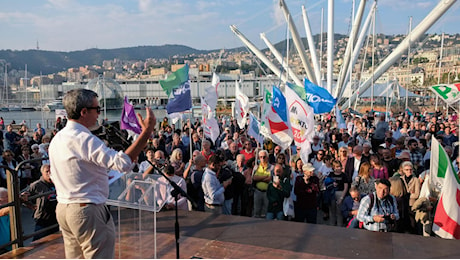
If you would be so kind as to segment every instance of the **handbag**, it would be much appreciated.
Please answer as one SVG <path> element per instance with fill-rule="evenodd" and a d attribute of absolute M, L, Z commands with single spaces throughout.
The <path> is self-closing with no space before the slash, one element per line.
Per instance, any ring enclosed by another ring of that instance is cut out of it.
<path fill-rule="evenodd" d="M 292 197 L 290 196 L 291 197 L 284 198 L 283 205 L 283 212 L 285 216 L 290 216 L 294 218 L 295 217 L 294 208 L 294 203 Z"/>

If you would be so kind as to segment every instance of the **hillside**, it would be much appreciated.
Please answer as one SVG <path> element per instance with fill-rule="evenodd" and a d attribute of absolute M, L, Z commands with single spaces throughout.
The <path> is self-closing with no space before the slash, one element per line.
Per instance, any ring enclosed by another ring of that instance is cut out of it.
<path fill-rule="evenodd" d="M 23 70 L 26 63 L 30 72 L 35 75 L 42 73 L 44 74 L 53 73 L 64 70 L 68 68 L 89 65 L 102 65 L 103 60 L 112 60 L 116 58 L 122 60 L 145 60 L 149 58 L 166 59 L 176 55 L 201 54 L 211 52 L 195 49 L 181 45 L 165 45 L 161 46 L 143 46 L 112 49 L 91 49 L 80 51 L 65 52 L 34 50 L 25 50 L 21 51 L 11 50 L 0 50 L 0 59 L 4 59 L 11 64 L 10 69 Z"/>

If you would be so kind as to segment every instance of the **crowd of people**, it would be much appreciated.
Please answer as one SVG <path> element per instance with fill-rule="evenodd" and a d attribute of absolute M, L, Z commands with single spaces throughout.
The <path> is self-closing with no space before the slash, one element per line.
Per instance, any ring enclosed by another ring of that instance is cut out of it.
<path fill-rule="evenodd" d="M 301 149 L 293 144 L 289 149 L 284 150 L 267 138 L 262 145 L 246 134 L 246 129 L 240 129 L 235 119 L 223 116 L 219 118 L 221 134 L 215 142 L 204 136 L 199 120 L 193 124 L 188 121 L 181 129 L 177 129 L 164 118 L 149 145 L 146 154 L 161 154 L 160 157 L 146 156 L 154 165 L 159 157 L 174 168 L 174 175 L 179 177 L 180 183 L 186 183 L 186 187 L 197 203 L 197 207 L 188 206 L 190 210 L 272 219 L 326 224 L 351 228 L 363 228 L 374 231 L 402 232 L 430 236 L 437 197 L 420 198 L 421 185 L 429 173 L 431 136 L 435 137 L 444 147 L 458 173 L 458 144 L 457 115 L 453 114 L 446 118 L 439 113 L 425 114 L 404 112 L 397 114 L 367 113 L 362 116 L 346 115 L 346 127 L 340 128 L 334 116 L 327 114 L 317 118 L 309 163 L 304 163 L 300 157 Z M 144 178 L 149 177 L 140 166 Z M 175 152 L 181 154 L 176 159 Z M 169 204 L 168 209 L 174 208 Z"/>
<path fill-rule="evenodd" d="M 311 223 L 320 223 L 349 228 L 363 228 L 374 231 L 401 232 L 430 236 L 432 220 L 437 198 L 420 198 L 421 185 L 429 172 L 431 139 L 432 135 L 443 145 L 458 173 L 458 118 L 456 113 L 444 118 L 441 113 L 411 114 L 407 112 L 387 115 L 370 112 L 360 116 L 346 114 L 346 127 L 340 127 L 333 114 L 325 114 L 317 117 L 309 162 L 304 163 L 300 157 L 302 150 L 293 144 L 286 151 L 266 137 L 262 145 L 238 126 L 236 119 L 226 116 L 219 116 L 220 137 L 214 142 L 204 135 L 200 120 L 193 123 L 189 120 L 179 129 L 165 117 L 149 135 L 147 143 L 139 154 L 129 153 L 135 163 L 134 172 L 140 173 L 141 179 L 150 179 L 155 171 L 150 163 L 162 168 L 163 172 L 191 195 L 196 204 L 188 203 L 185 198 L 180 198 L 178 207 L 183 210 L 193 210 L 222 214 Z M 1 164 L 14 169 L 20 161 L 48 157 L 50 143 L 60 131 L 65 131 L 67 120 L 59 120 L 49 134 L 39 123 L 31 132 L 24 123 L 18 131 L 13 131 L 13 124 L 2 127 Z M 26 202 L 28 196 L 55 189 L 50 173 L 50 161 L 44 159 L 23 165 L 19 172 L 22 199 Z M 34 218 L 37 229 L 56 224 L 56 196 L 47 196 L 36 201 Z M 166 180 L 155 178 L 160 184 L 158 199 L 164 210 L 175 209 L 174 200 L 170 194 L 171 188 Z M 6 175 L 4 169 L 0 169 L 0 187 L 6 188 Z M 128 159 L 123 157 L 126 165 L 120 165 L 120 169 L 128 169 Z M 60 185 L 66 185 L 67 180 L 61 180 Z M 89 111 L 98 107 L 86 107 Z M 84 148 L 80 153 L 89 152 Z"/>

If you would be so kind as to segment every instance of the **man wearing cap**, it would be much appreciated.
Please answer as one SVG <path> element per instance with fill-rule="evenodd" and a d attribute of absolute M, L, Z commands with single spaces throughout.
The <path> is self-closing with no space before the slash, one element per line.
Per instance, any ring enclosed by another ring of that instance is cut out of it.
<path fill-rule="evenodd" d="M 319 192 L 319 181 L 318 177 L 314 176 L 314 171 L 315 169 L 311 163 L 308 163 L 302 166 L 303 176 L 297 176 L 295 181 L 294 188 L 294 193 L 296 196 L 296 200 L 294 203 L 295 217 L 295 221 L 300 222 L 304 222 L 316 224 L 317 214 L 317 196 Z"/>
<path fill-rule="evenodd" d="M 385 179 L 378 179 L 376 182 L 376 191 L 367 196 L 364 197 L 361 201 L 358 211 L 357 219 L 364 223 L 364 228 L 371 231 L 386 232 L 391 231 L 391 226 L 395 221 L 399 219 L 399 214 L 396 199 L 389 193 L 391 185 L 390 181 Z"/>

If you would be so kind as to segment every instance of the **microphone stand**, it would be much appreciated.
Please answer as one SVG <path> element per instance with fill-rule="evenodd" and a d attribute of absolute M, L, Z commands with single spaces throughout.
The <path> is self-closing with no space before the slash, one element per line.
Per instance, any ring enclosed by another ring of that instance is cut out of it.
<path fill-rule="evenodd" d="M 179 251 L 179 231 L 178 210 L 178 196 L 179 194 L 184 197 L 185 197 L 191 202 L 194 207 L 198 207 L 197 206 L 196 202 L 192 199 L 190 195 L 188 194 L 179 186 L 173 181 L 166 176 L 167 175 L 163 173 L 163 171 L 153 164 L 148 160 L 146 160 L 153 168 L 156 171 L 166 179 L 173 188 L 172 192 L 171 190 L 171 195 L 174 197 L 175 201 L 175 231 L 176 253 L 176 258 L 180 260 Z"/>

